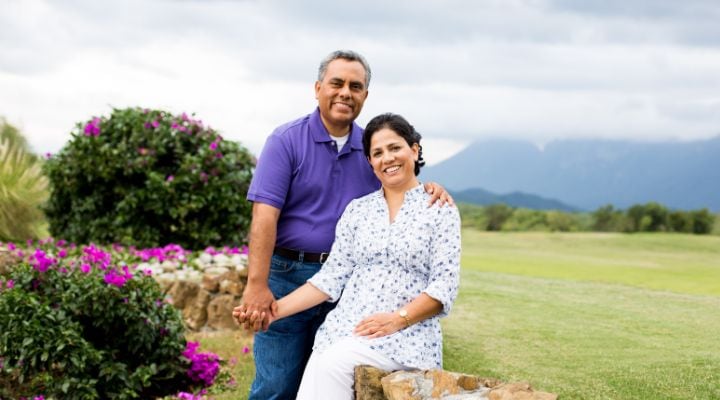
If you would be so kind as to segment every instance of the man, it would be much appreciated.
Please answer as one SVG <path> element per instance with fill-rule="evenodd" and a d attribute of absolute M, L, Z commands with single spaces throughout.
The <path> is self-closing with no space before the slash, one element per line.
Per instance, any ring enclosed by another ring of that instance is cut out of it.
<path fill-rule="evenodd" d="M 335 226 L 346 205 L 352 200 L 379 189 L 380 185 L 363 153 L 362 130 L 354 121 L 360 113 L 367 96 L 371 74 L 370 67 L 362 56 L 352 51 L 335 51 L 322 61 L 315 86 L 318 107 L 312 114 L 278 127 L 269 137 L 261 154 L 247 197 L 254 204 L 249 241 L 249 274 L 242 305 L 233 310 L 238 313 L 270 315 L 273 302 L 303 284 L 318 271 L 328 255 L 335 235 Z M 250 393 L 250 400 L 294 399 L 306 364 L 311 352 L 316 331 L 333 305 L 322 304 L 268 326 L 268 318 L 259 318 L 255 328 L 263 328 L 255 335 L 254 350 L 256 374 Z M 426 190 L 443 203 L 452 201 L 442 187 L 428 183 Z"/>

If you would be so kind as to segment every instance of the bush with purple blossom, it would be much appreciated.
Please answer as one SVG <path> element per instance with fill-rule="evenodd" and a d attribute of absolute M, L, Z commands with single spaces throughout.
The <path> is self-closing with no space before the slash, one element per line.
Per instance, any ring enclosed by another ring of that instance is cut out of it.
<path fill-rule="evenodd" d="M 116 245 L 108 248 L 93 245 L 79 246 L 62 241 L 49 239 L 37 243 L 29 241 L 28 246 L 4 245 L 21 261 L 0 277 L 0 398 L 36 398 L 40 393 L 49 398 L 106 399 L 152 398 L 175 395 L 180 392 L 196 393 L 222 380 L 221 361 L 215 353 L 199 352 L 196 343 L 186 343 L 180 312 L 164 302 L 163 294 L 152 276 L 137 266 L 146 260 L 188 258 L 192 254 L 176 244 L 164 248 L 139 250 Z"/>
<path fill-rule="evenodd" d="M 187 248 L 199 249 L 209 245 L 229 244 L 238 245 L 244 241 L 252 207 L 245 199 L 254 166 L 254 156 L 238 143 L 224 139 L 213 129 L 188 114 L 174 115 L 165 111 L 135 108 L 113 109 L 110 116 L 94 117 L 77 125 L 71 139 L 62 150 L 49 159 L 44 166 L 50 182 L 51 194 L 45 210 L 52 235 L 83 243 L 109 243 L 118 242 L 146 247 L 155 247 L 165 243 L 177 243 Z"/>

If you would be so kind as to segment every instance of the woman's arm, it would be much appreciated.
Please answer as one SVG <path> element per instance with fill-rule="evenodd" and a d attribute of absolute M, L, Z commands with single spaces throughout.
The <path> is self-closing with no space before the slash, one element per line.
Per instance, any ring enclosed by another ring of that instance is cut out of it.
<path fill-rule="evenodd" d="M 438 314 L 442 311 L 443 307 L 442 303 L 434 299 L 425 293 L 421 293 L 419 296 L 402 308 L 394 312 L 388 313 L 380 313 L 374 314 L 362 320 L 355 328 L 354 333 L 360 336 L 364 336 L 370 338 L 376 338 L 392 334 L 413 324 L 434 316 Z"/>
<path fill-rule="evenodd" d="M 234 308 L 233 313 L 233 317 L 240 323 L 252 328 L 255 331 L 262 329 L 266 330 L 269 325 L 276 320 L 287 317 L 308 309 L 321 303 L 329 299 L 329 296 L 311 284 L 307 283 L 277 301 L 273 302 L 270 308 L 270 315 L 265 311 L 259 312 L 256 310 L 252 312 L 245 312 L 241 306 Z M 268 324 L 261 323 L 268 317 Z"/>

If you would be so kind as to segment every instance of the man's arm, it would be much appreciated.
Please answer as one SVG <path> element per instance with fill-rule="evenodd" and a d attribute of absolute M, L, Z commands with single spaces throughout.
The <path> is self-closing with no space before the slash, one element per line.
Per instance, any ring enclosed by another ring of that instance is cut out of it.
<path fill-rule="evenodd" d="M 265 311 L 266 318 L 256 321 L 255 324 L 245 323 L 245 328 L 249 330 L 266 330 L 269 324 L 268 318 L 271 313 L 270 308 L 275 299 L 268 285 L 268 279 L 272 254 L 275 246 L 277 231 L 277 224 L 280 213 L 279 209 L 263 203 L 254 202 L 253 207 L 249 238 L 248 281 L 242 297 L 242 304 L 239 308 L 249 315 L 256 311 L 259 315 Z"/>

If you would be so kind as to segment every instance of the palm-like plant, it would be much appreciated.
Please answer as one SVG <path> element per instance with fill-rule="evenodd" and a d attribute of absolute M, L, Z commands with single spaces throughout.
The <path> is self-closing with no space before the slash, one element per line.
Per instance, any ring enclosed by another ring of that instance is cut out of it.
<path fill-rule="evenodd" d="M 40 208 L 48 196 L 48 182 L 41 169 L 41 160 L 30 152 L 26 141 L 19 131 L 7 123 L 4 119 L 0 119 L 0 240 L 4 241 L 36 238 L 42 235 L 44 216 Z"/>

